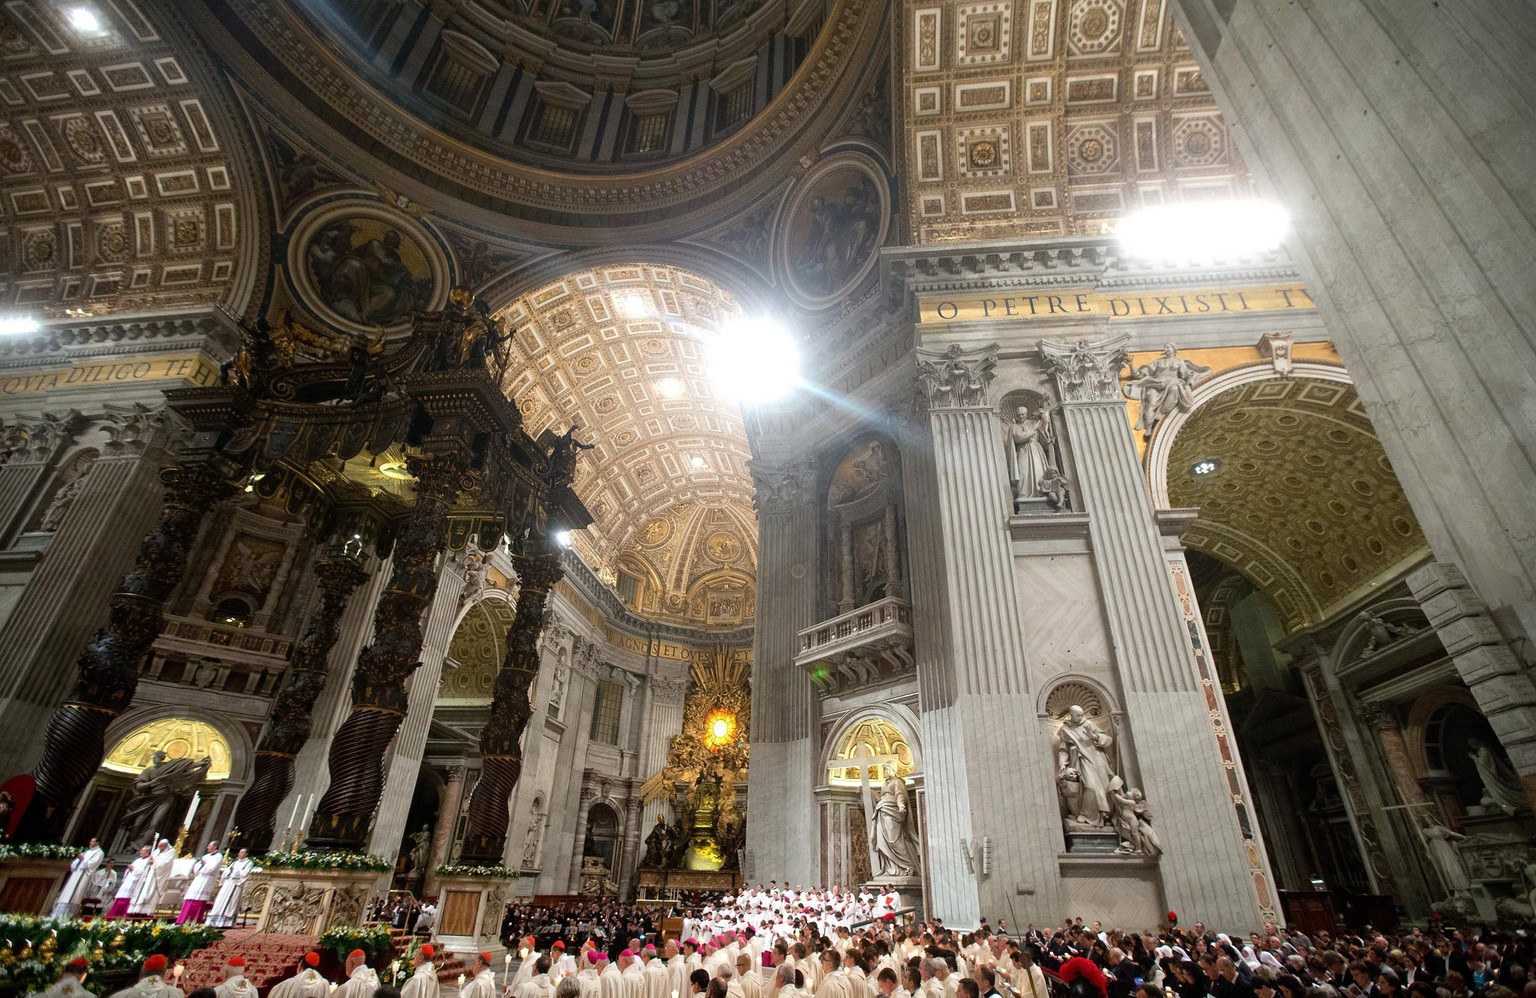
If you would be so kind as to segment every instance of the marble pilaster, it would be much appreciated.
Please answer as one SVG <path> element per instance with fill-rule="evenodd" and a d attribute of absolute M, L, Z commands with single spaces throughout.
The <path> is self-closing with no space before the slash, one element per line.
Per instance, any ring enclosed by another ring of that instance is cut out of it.
<path fill-rule="evenodd" d="M 430 895 L 436 892 L 438 881 L 435 871 L 447 861 L 450 854 L 457 822 L 463 803 L 463 795 L 466 773 L 464 765 L 455 765 L 447 768 L 444 774 L 444 787 L 440 796 L 437 822 L 433 832 L 430 856 L 423 887 L 423 894 Z"/>
<path fill-rule="evenodd" d="M 1122 338 L 1064 344 L 1043 343 L 1040 349 L 1059 391 L 1065 429 L 1077 477 L 1078 496 L 1087 515 L 1093 558 L 1132 735 L 1144 790 L 1154 811 L 1177 816 L 1181 825 L 1203 829 L 1200 835 L 1165 835 L 1159 863 L 1166 902 L 1175 911 L 1199 911 L 1209 924 L 1253 925 L 1264 921 L 1237 812 L 1210 719 L 1211 706 L 1200 683 L 1126 413 L 1118 376 L 1126 360 Z"/>
<path fill-rule="evenodd" d="M 816 558 L 815 472 L 805 462 L 770 466 L 753 464 L 759 514 L 758 591 L 774 594 L 774 613 L 760 615 L 755 631 L 752 697 L 752 764 L 749 770 L 748 813 L 770 817 L 747 822 L 747 866 L 791 882 L 820 883 L 821 879 L 814 850 L 802 847 L 818 835 L 813 791 L 819 754 L 818 707 L 809 677 L 795 665 L 799 631 L 815 624 Z"/>
<path fill-rule="evenodd" d="M 1536 637 L 1536 412 L 1529 403 L 1536 370 L 1536 285 L 1528 263 L 1536 257 L 1536 186 L 1531 171 L 1535 91 L 1529 69 L 1529 41 L 1536 26 L 1530 7 L 1513 3 L 1437 3 L 1388 0 L 1242 0 L 1180 0 L 1172 5 L 1260 188 L 1289 209 L 1294 236 L 1287 240 L 1399 481 L 1437 557 L 1459 564 L 1490 607 L 1508 609 Z"/>

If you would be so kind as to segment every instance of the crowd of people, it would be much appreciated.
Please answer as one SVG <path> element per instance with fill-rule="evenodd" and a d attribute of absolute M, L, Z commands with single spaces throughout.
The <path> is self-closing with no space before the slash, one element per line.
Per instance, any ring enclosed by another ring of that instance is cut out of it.
<path fill-rule="evenodd" d="M 56 917 L 71 917 L 82 914 L 102 914 L 110 918 L 155 918 L 168 894 L 177 852 L 170 841 L 160 837 L 153 846 L 144 845 L 119 876 L 114 860 L 106 856 L 98 840 L 94 837 L 71 861 L 71 870 L 50 913 Z M 246 882 L 255 867 L 244 848 L 228 864 L 217 842 L 208 842 L 204 854 L 193 860 L 176 923 L 201 923 L 227 928 L 236 924 Z"/>

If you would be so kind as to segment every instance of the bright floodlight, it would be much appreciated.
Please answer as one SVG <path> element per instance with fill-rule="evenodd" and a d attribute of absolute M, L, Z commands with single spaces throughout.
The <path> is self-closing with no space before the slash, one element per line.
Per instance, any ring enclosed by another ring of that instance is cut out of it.
<path fill-rule="evenodd" d="M 710 347 L 710 364 L 712 379 L 723 395 L 745 405 L 771 401 L 789 392 L 800 380 L 798 348 L 788 332 L 768 318 L 741 319 L 711 340 Z"/>
<path fill-rule="evenodd" d="M 640 292 L 627 292 L 616 297 L 615 304 L 617 311 L 623 316 L 629 318 L 642 318 L 652 315 L 654 310 L 648 297 Z"/>
<path fill-rule="evenodd" d="M 0 317 L 0 336 L 11 335 L 25 335 L 38 332 L 41 326 L 37 319 L 30 317 Z"/>
<path fill-rule="evenodd" d="M 684 393 L 684 387 L 680 379 L 673 377 L 666 377 L 657 381 L 654 386 L 657 394 L 665 398 L 678 398 Z"/>
<path fill-rule="evenodd" d="M 569 547 L 571 543 L 572 537 L 570 530 L 560 530 L 555 535 L 555 539 L 558 544 L 563 547 Z"/>
<path fill-rule="evenodd" d="M 701 470 L 707 467 L 707 461 L 701 455 L 692 455 L 690 458 L 690 467 L 696 470 Z"/>
<path fill-rule="evenodd" d="M 102 24 L 96 12 L 89 7 L 81 5 L 67 8 L 66 15 L 71 26 L 77 33 L 87 36 L 95 35 L 102 32 Z"/>
<path fill-rule="evenodd" d="M 1265 253 L 1279 247 L 1288 230 L 1288 215 L 1281 206 L 1261 201 L 1234 201 L 1168 205 L 1144 209 L 1123 219 L 1118 228 L 1118 237 L 1124 251 L 1130 256 L 1144 259 L 1177 262 L 1228 260 Z"/>

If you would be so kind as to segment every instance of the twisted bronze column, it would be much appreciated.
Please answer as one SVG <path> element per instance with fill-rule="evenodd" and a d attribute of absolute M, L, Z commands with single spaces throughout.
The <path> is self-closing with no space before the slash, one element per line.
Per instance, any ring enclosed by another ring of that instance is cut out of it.
<path fill-rule="evenodd" d="M 461 491 L 471 486 L 474 477 L 453 459 L 410 458 L 408 468 L 417 479 L 415 506 L 395 546 L 392 576 L 374 614 L 374 641 L 362 650 L 353 675 L 351 712 L 333 737 L 328 760 L 331 784 L 317 807 L 307 840 L 312 847 L 351 850 L 362 849 L 384 788 L 384 752 L 403 720 L 407 705 L 405 680 L 418 665 L 423 641 L 422 618 L 437 589 L 436 559 L 446 546 L 448 515 Z"/>
<path fill-rule="evenodd" d="M 508 825 L 508 805 L 521 771 L 520 739 L 531 715 L 529 693 L 539 668 L 537 644 L 543 624 L 548 593 L 564 573 L 557 553 L 550 551 L 515 558 L 519 587 L 515 619 L 507 635 L 507 652 L 496 678 L 489 718 L 480 735 L 482 767 L 470 799 L 467 828 L 461 854 L 463 863 L 497 866 L 502 863 Z"/>
<path fill-rule="evenodd" d="M 76 680 L 62 705 L 54 713 L 45 732 L 43 753 L 33 772 L 37 789 L 17 834 L 25 841 L 58 840 L 78 795 L 96 774 L 104 757 L 104 736 L 108 725 L 133 701 L 142 660 L 162 630 L 164 601 L 184 574 L 188 552 L 206 515 L 236 489 L 219 467 L 202 463 L 161 472 L 167 487 L 161 521 L 142 541 L 136 564 L 111 599 L 108 624 L 95 633 L 78 659 Z"/>
<path fill-rule="evenodd" d="M 354 590 L 368 575 L 356 561 L 342 556 L 320 560 L 314 569 L 320 585 L 320 600 L 304 634 L 290 655 L 290 669 L 283 688 L 274 701 L 268 725 L 256 749 L 253 782 L 240 798 L 233 825 L 240 830 L 241 845 L 258 855 L 267 852 L 274 834 L 277 809 L 294 784 L 294 759 L 311 736 L 313 707 L 326 686 L 329 656 L 337 638 L 340 619 Z"/>

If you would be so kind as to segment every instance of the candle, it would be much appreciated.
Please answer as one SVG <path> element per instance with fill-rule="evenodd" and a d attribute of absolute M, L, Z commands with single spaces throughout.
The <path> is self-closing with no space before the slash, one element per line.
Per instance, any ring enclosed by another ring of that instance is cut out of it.
<path fill-rule="evenodd" d="M 183 975 L 185 968 L 183 963 L 178 962 L 173 969 L 173 978 L 179 981 L 179 978 Z"/>
<path fill-rule="evenodd" d="M 465 980 L 465 975 L 461 973 L 458 975 L 457 980 L 458 989 L 462 992 L 464 986 Z"/>
<path fill-rule="evenodd" d="M 307 829 L 313 816 L 316 799 L 316 794 L 311 793 L 306 800 L 303 815 L 303 819 L 300 825 L 301 833 Z"/>
<path fill-rule="evenodd" d="M 195 791 L 190 803 L 189 808 L 183 823 L 183 827 L 190 829 L 195 815 L 200 803 L 200 791 Z"/>
<path fill-rule="evenodd" d="M 288 825 L 291 828 L 295 826 L 300 812 L 300 807 L 302 803 L 304 795 L 300 794 L 295 800 L 295 804 L 289 820 Z"/>

